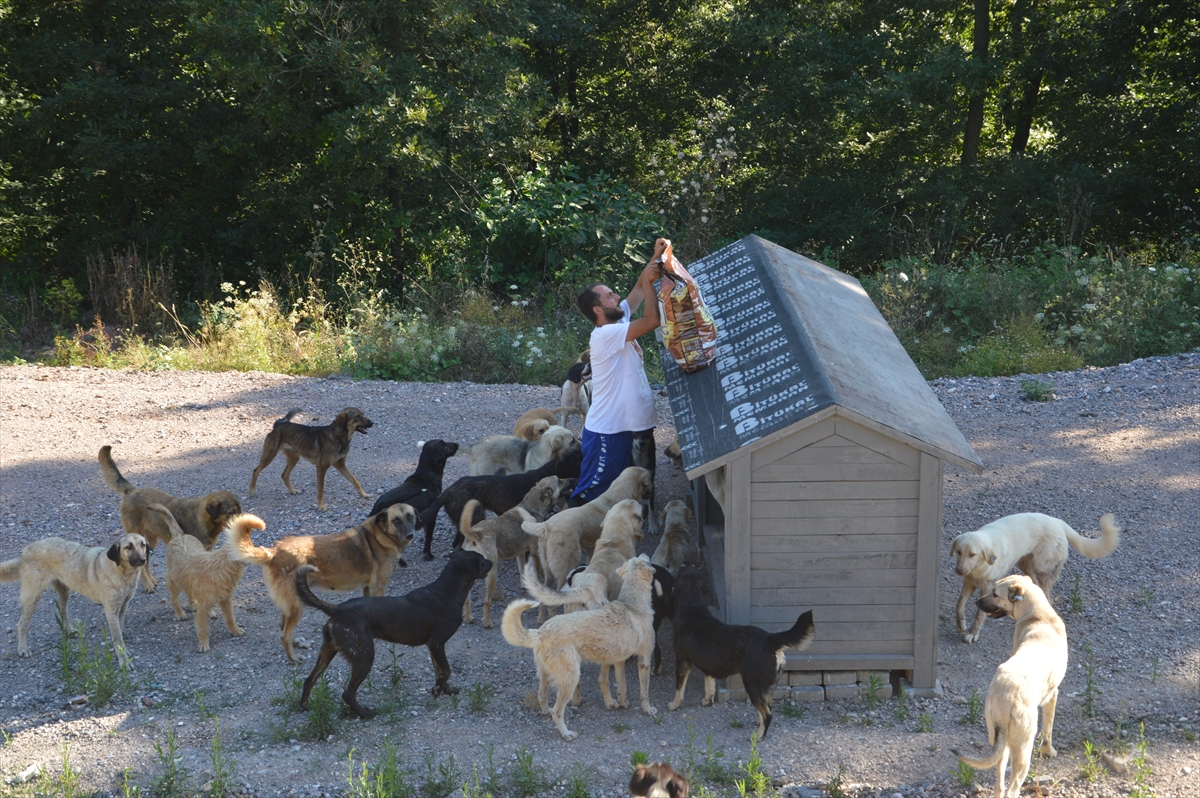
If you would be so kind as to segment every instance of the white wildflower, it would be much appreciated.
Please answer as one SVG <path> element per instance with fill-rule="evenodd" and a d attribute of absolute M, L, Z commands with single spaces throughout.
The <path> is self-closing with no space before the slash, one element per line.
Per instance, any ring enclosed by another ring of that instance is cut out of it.
<path fill-rule="evenodd" d="M 899 282 L 906 283 L 910 280 L 907 274 L 903 272 L 899 272 L 898 276 Z"/>
<path fill-rule="evenodd" d="M 1082 335 L 1085 329 L 1079 324 L 1075 324 L 1070 328 L 1070 332 L 1074 335 Z"/>
<path fill-rule="evenodd" d="M 705 216 L 701 216 L 699 220 L 703 223 L 707 223 L 709 217 Z"/>
<path fill-rule="evenodd" d="M 925 315 L 927 318 L 931 316 L 932 312 L 932 310 L 926 310 L 925 313 Z"/>
<path fill-rule="evenodd" d="M 1043 321 L 1045 317 L 1045 312 L 1039 312 L 1034 315 L 1035 320 L 1039 322 Z"/>
<path fill-rule="evenodd" d="M 518 290 L 518 286 L 514 284 L 512 285 L 510 285 L 510 290 Z"/>
<path fill-rule="evenodd" d="M 239 280 L 239 285 L 241 286 L 245 286 L 246 284 L 247 283 L 243 280 Z M 1151 268 L 1151 272 L 1152 271 L 1155 269 Z"/>
<path fill-rule="evenodd" d="M 1148 267 L 1148 271 L 1152 273 L 1156 273 L 1157 270 L 1156 267 L 1150 266 L 1152 267 Z"/>
<path fill-rule="evenodd" d="M 220 290 L 224 293 L 228 294 L 233 292 L 234 290 L 232 283 L 228 282 L 223 282 L 220 286 Z"/>
<path fill-rule="evenodd" d="M 1082 305 L 1082 309 L 1086 312 L 1093 312 L 1097 309 L 1097 305 L 1093 303 L 1086 303 Z"/>
<path fill-rule="evenodd" d="M 515 307 L 518 305 L 518 302 L 514 300 L 510 302 L 510 304 Z"/>
<path fill-rule="evenodd" d="M 952 329 L 948 326 L 947 326 L 943 328 L 942 332 L 945 334 L 950 334 Z"/>

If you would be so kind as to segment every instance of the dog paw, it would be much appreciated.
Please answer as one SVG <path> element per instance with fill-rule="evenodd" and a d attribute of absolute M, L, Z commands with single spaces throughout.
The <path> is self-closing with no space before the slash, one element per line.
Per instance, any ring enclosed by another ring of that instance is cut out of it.
<path fill-rule="evenodd" d="M 648 704 L 644 704 L 642 708 L 643 708 L 644 713 L 652 717 L 658 715 L 658 710 L 652 705 Z"/>
<path fill-rule="evenodd" d="M 208 652 L 210 649 L 210 645 L 207 643 L 200 643 L 198 646 L 198 651 L 203 653 L 204 652 Z"/>
<path fill-rule="evenodd" d="M 246 632 L 245 632 L 244 628 L 239 627 L 235 627 L 233 630 L 229 630 L 231 635 L 237 637 L 244 636 Z"/>
<path fill-rule="evenodd" d="M 572 741 L 578 737 L 578 733 L 569 730 L 562 732 L 562 736 L 565 741 Z"/>
<path fill-rule="evenodd" d="M 1050 744 L 1043 742 L 1041 749 L 1041 754 L 1046 757 L 1053 758 L 1057 756 L 1057 750 Z"/>
<path fill-rule="evenodd" d="M 681 701 L 672 701 L 667 705 L 668 711 L 676 711 L 679 707 L 681 705 Z"/>
<path fill-rule="evenodd" d="M 964 634 L 963 633 L 962 638 L 963 642 L 969 644 L 973 643 L 977 641 L 979 637 L 979 632 L 968 632 Z"/>
<path fill-rule="evenodd" d="M 482 624 L 484 628 L 491 629 L 493 628 L 493 624 L 489 621 L 486 621 Z"/>
<path fill-rule="evenodd" d="M 431 561 L 435 559 L 434 555 L 430 553 L 425 553 L 422 558 L 426 561 Z"/>
<path fill-rule="evenodd" d="M 705 707 L 713 705 L 714 701 L 714 698 L 707 697 L 703 698 L 700 706 Z"/>

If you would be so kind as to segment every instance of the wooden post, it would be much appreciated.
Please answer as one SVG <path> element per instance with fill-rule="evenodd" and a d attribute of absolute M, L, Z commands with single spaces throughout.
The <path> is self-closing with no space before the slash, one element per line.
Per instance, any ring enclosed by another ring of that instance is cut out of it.
<path fill-rule="evenodd" d="M 918 508 L 917 555 L 916 577 L 913 686 L 917 688 L 933 688 L 936 683 L 938 606 L 940 555 L 942 532 L 942 483 L 943 461 L 926 453 L 920 453 L 920 495 Z"/>
<path fill-rule="evenodd" d="M 747 452 L 729 463 L 726 484 L 726 507 L 728 514 L 725 525 L 726 604 L 724 613 L 726 622 L 734 624 L 750 624 L 750 609 L 751 589 L 750 572 L 751 554 L 750 549 L 751 539 L 750 528 L 751 522 L 750 503 L 751 455 Z"/>

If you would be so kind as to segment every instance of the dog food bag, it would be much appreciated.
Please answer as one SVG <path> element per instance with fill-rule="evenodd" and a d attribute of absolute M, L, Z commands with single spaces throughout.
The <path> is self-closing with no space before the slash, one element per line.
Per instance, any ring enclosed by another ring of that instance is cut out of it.
<path fill-rule="evenodd" d="M 693 278 L 673 254 L 672 247 L 669 241 L 660 260 L 661 273 L 673 281 L 663 280 L 657 292 L 662 328 L 662 338 L 664 346 L 680 368 L 687 373 L 697 372 L 709 366 L 715 358 L 717 327 L 703 300 L 700 289 Z"/>

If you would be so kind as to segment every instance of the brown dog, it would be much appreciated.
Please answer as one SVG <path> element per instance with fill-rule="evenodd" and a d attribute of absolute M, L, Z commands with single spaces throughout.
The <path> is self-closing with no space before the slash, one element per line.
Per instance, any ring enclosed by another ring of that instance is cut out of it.
<path fill-rule="evenodd" d="M 559 407 L 553 409 L 535 408 L 525 412 L 514 425 L 513 436 L 530 441 L 538 441 L 550 427 L 557 425 L 556 413 L 572 411 L 571 407 Z"/>
<path fill-rule="evenodd" d="M 284 537 L 271 548 L 258 547 L 251 542 L 249 526 L 234 527 L 232 537 L 236 559 L 247 564 L 261 565 L 269 595 L 281 612 L 281 641 L 289 660 L 299 662 L 293 648 L 292 636 L 304 610 L 296 589 L 295 572 L 301 565 L 310 564 L 319 568 L 309 577 L 313 584 L 325 589 L 339 591 L 363 590 L 364 596 L 382 596 L 396 564 L 407 567 L 402 555 L 414 536 L 416 514 L 408 504 L 395 504 L 354 527 L 332 535 Z"/>
<path fill-rule="evenodd" d="M 347 406 L 330 424 L 323 426 L 310 426 L 290 422 L 300 409 L 291 409 L 285 417 L 274 422 L 273 428 L 264 441 L 260 462 L 253 472 L 248 495 L 253 496 L 256 490 L 256 482 L 260 472 L 268 466 L 282 448 L 286 461 L 282 478 L 289 494 L 298 494 L 290 482 L 290 475 L 301 457 L 316 465 L 317 505 L 319 510 L 324 510 L 324 481 L 327 470 L 332 466 L 350 482 L 363 499 L 369 496 L 347 466 L 346 461 L 354 432 L 364 434 L 374 424 L 361 410 Z"/>
<path fill-rule="evenodd" d="M 673 769 L 669 763 L 651 763 L 638 765 L 629 783 L 630 794 L 635 798 L 687 798 L 690 784 L 687 778 Z"/>
<path fill-rule="evenodd" d="M 206 652 L 210 650 L 209 612 L 219 606 L 223 613 L 226 626 L 231 635 L 237 637 L 246 634 L 235 620 L 232 602 L 234 592 L 245 570 L 245 564 L 235 559 L 230 530 L 223 532 L 223 543 L 209 552 L 196 539 L 183 533 L 170 511 L 162 504 L 152 504 L 148 507 L 163 516 L 171 530 L 173 536 L 167 545 L 167 586 L 176 620 L 183 620 L 187 617 L 179 600 L 180 592 L 186 595 L 193 610 L 199 651 Z M 238 515 L 229 522 L 232 527 L 246 527 L 246 536 L 253 530 L 265 530 L 265 524 L 257 515 Z"/>
<path fill-rule="evenodd" d="M 154 550 L 159 540 L 167 541 L 171 540 L 171 532 L 163 516 L 149 509 L 149 505 L 155 503 L 165 506 L 174 517 L 183 532 L 197 539 L 207 548 L 211 548 L 229 519 L 241 512 L 240 500 L 229 490 L 220 490 L 196 498 L 179 498 L 153 488 L 137 488 L 122 476 L 111 456 L 111 446 L 105 445 L 99 451 L 98 459 L 106 483 L 110 489 L 122 496 L 120 511 L 123 526 L 127 534 L 138 534 L 146 539 L 150 553 Z M 148 560 L 141 571 L 141 582 L 146 592 L 155 592 L 157 585 Z"/>

